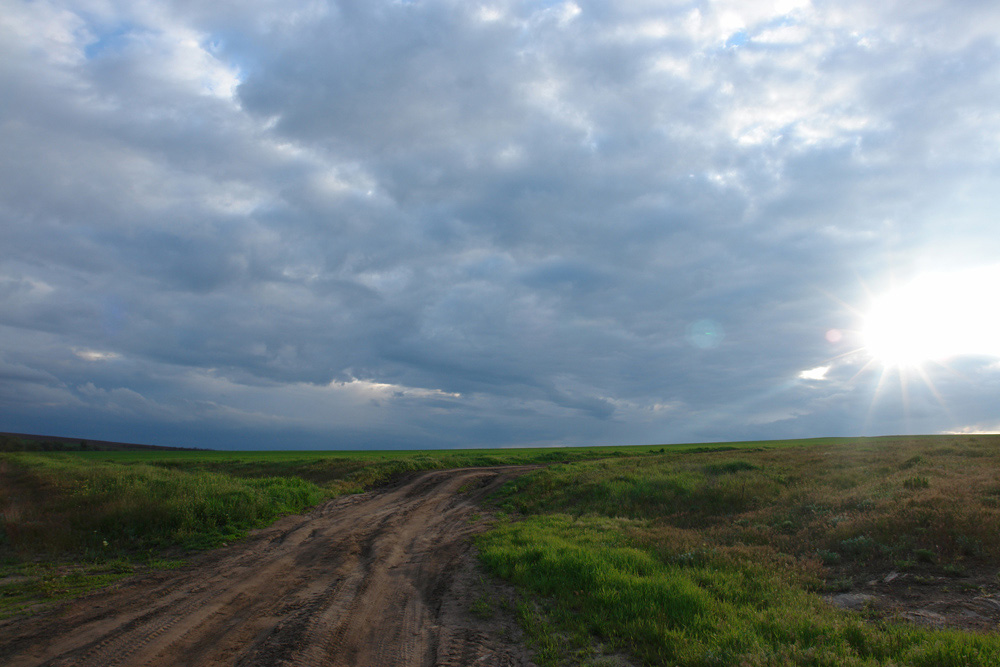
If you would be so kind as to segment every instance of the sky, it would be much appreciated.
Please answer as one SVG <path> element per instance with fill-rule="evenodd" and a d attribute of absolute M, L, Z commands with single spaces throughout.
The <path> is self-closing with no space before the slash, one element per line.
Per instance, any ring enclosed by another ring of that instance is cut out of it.
<path fill-rule="evenodd" d="M 990 0 L 592 2 L 429 0 L 174 0 L 0 0 L 0 430 L 154 444 L 236 449 L 407 448 L 641 444 L 1000 430 L 1000 227 L 1000 4 Z"/>

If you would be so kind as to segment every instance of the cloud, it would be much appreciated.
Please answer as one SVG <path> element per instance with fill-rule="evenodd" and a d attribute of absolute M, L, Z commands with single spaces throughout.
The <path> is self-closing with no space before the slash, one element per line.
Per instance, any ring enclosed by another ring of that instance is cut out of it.
<path fill-rule="evenodd" d="M 73 351 L 75 355 L 82 359 L 89 361 L 105 361 L 117 359 L 120 355 L 113 352 L 107 352 L 96 350 L 78 350 Z"/>
<path fill-rule="evenodd" d="M 12 371 L 0 396 L 0 421 L 25 430 L 92 429 L 107 437 L 255 446 L 289 432 L 301 443 L 379 446 L 583 444 L 941 430 L 986 421 L 990 402 L 932 368 L 928 372 L 943 403 L 914 382 L 908 409 L 866 357 L 857 333 L 873 296 L 924 272 L 990 264 L 998 251 L 993 218 L 1000 118 L 995 112 L 1000 12 L 988 4 L 844 4 L 714 2 L 701 5 L 550 3 L 367 2 L 135 3 L 122 7 L 64 0 L 14 5 L 0 20 L 0 84 L 8 94 L 0 126 L 0 346 Z M 996 382 L 986 360 L 959 360 L 981 388 Z"/>
<path fill-rule="evenodd" d="M 814 368 L 802 371 L 798 375 L 799 379 L 814 380 L 823 380 L 830 369 L 830 366 L 819 366 Z"/>

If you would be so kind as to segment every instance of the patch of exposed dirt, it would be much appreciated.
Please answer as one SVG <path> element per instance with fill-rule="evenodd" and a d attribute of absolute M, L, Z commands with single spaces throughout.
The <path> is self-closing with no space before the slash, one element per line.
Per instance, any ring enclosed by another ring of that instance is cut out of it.
<path fill-rule="evenodd" d="M 182 570 L 159 571 L 124 581 L 114 587 L 29 618 L 15 618 L 0 622 L 0 663 L 12 667 L 44 666 L 107 667 L 119 665 L 180 666 L 296 666 L 465 667 L 471 665 L 533 667 L 516 626 L 500 617 L 471 613 L 475 602 L 490 591 L 476 568 L 470 537 L 484 527 L 475 517 L 483 497 L 529 467 L 505 467 L 436 471 L 419 474 L 391 488 L 327 502 L 305 515 L 287 517 L 243 542 L 200 556 Z"/>
<path fill-rule="evenodd" d="M 914 623 L 932 627 L 943 627 L 982 632 L 997 632 L 1000 628 L 1000 585 L 994 568 L 971 568 L 961 576 L 939 576 L 930 571 L 868 573 L 860 585 L 855 585 L 851 591 L 827 596 L 827 600 L 836 606 L 865 612 L 877 618 Z"/>

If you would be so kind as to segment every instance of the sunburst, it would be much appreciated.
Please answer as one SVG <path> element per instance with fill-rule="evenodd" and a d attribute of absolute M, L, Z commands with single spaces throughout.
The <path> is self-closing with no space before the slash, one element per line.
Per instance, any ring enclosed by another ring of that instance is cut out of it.
<path fill-rule="evenodd" d="M 946 401 L 932 380 L 932 370 L 937 369 L 953 370 L 954 361 L 972 356 L 1000 357 L 1000 265 L 946 272 L 928 272 L 873 298 L 867 311 L 848 306 L 863 321 L 862 330 L 850 333 L 861 344 L 833 360 L 844 358 L 864 360 L 850 383 L 873 371 L 877 373 L 867 421 L 889 386 L 898 382 L 904 414 L 909 415 L 911 394 L 917 387 L 924 386 L 944 410 L 950 414 Z"/>

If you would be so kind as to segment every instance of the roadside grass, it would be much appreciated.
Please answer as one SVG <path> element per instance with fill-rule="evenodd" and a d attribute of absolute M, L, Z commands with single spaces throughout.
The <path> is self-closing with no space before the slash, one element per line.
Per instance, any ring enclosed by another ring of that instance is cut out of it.
<path fill-rule="evenodd" d="M 838 611 L 822 600 L 821 592 L 851 589 L 851 581 L 899 568 L 900 562 L 925 575 L 960 576 L 966 565 L 1000 567 L 1000 437 L 945 436 L 928 438 L 884 438 L 777 448 L 750 446 L 739 451 L 674 452 L 550 466 L 507 484 L 497 502 L 510 517 L 479 538 L 480 557 L 491 571 L 515 583 L 535 604 L 521 611 L 544 665 L 579 664 L 584 637 L 618 647 L 648 665 L 1000 665 L 1000 637 L 947 630 L 929 630 L 866 614 Z M 928 482 L 906 483 L 918 476 Z"/>
<path fill-rule="evenodd" d="M 0 466 L 0 618 L 98 589 L 139 569 L 170 567 L 177 557 L 163 554 L 216 547 L 245 536 L 250 529 L 267 525 L 283 514 L 299 512 L 325 499 L 330 494 L 314 484 L 295 477 L 238 478 L 214 472 L 173 470 L 141 463 L 124 465 L 103 461 L 87 461 L 70 454 L 3 454 Z"/>
<path fill-rule="evenodd" d="M 249 529 L 270 523 L 283 514 L 300 511 L 321 501 L 327 494 L 316 485 L 295 477 L 239 478 L 212 472 L 173 470 L 146 464 L 123 465 L 101 461 L 83 461 L 70 454 L 14 454 L 5 456 L 6 497 L 3 507 L 4 546 L 14 553 L 29 553 L 54 557 L 66 552 L 89 560 L 109 555 L 115 558 L 175 546 L 191 549 L 209 548 L 243 536 Z"/>
<path fill-rule="evenodd" d="M 461 467 L 548 463 L 645 452 L 640 447 L 604 448 L 347 452 L 102 451 L 41 451 L 0 452 L 0 617 L 39 609 L 40 605 L 76 596 L 106 585 L 137 570 L 169 566 L 190 551 L 213 548 L 244 537 L 253 528 L 266 526 L 282 515 L 301 512 L 325 499 L 382 486 L 415 471 Z"/>

